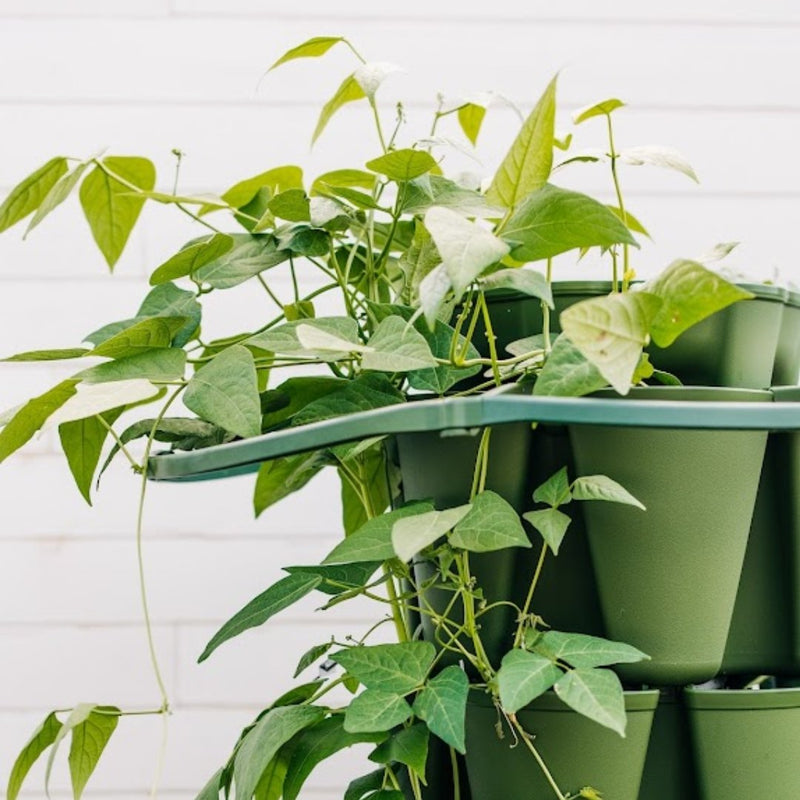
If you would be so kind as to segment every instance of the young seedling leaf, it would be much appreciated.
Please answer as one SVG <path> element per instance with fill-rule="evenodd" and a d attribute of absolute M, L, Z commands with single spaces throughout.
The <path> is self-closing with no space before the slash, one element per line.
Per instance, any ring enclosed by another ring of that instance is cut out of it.
<path fill-rule="evenodd" d="M 605 115 L 610 115 L 613 111 L 626 105 L 624 102 L 616 98 L 610 98 L 580 109 L 573 114 L 573 121 L 576 125 L 595 117 Z"/>
<path fill-rule="evenodd" d="M 370 62 L 361 65 L 355 70 L 354 75 L 355 79 L 361 87 L 367 97 L 374 100 L 377 91 L 386 78 L 390 75 L 403 70 L 400 66 L 387 62 Z"/>
<path fill-rule="evenodd" d="M 331 659 L 342 666 L 347 672 L 359 680 L 366 688 L 401 694 L 409 692 L 422 685 L 435 658 L 435 649 L 431 643 L 416 641 L 393 644 L 385 644 L 369 646 L 356 646 L 341 650 L 331 655 Z"/>
<path fill-rule="evenodd" d="M 132 185 L 147 192 L 155 186 L 156 172 L 151 161 L 138 157 L 112 157 L 103 158 L 102 163 L 105 169 L 98 165 L 89 173 L 81 185 L 79 194 L 82 207 L 96 242 L 111 270 L 117 262 L 137 221 L 145 200 L 130 189 Z M 121 182 L 115 177 L 111 177 L 106 169 L 126 182 Z"/>
<path fill-rule="evenodd" d="M 486 112 L 486 107 L 470 102 L 463 105 L 457 110 L 457 116 L 460 127 L 473 146 L 476 146 L 478 138 Z"/>
<path fill-rule="evenodd" d="M 330 716 L 304 730 L 299 734 L 293 747 L 286 777 L 283 786 L 283 800 L 297 800 L 305 781 L 318 764 L 338 752 L 355 744 L 381 742 L 385 735 L 381 732 L 348 732 L 344 727 L 344 720 L 342 716 Z"/>
<path fill-rule="evenodd" d="M 604 475 L 591 475 L 578 477 L 572 484 L 572 495 L 577 500 L 599 500 L 635 506 L 641 510 L 645 510 L 645 506 L 618 483 Z"/>
<path fill-rule="evenodd" d="M 615 214 L 603 204 L 586 195 L 549 184 L 545 184 L 524 198 L 502 231 L 502 239 L 511 246 L 510 256 L 519 261 L 529 262 L 550 258 L 573 249 L 597 246 L 606 248 L 624 243 L 639 247 L 628 229 Z"/>
<path fill-rule="evenodd" d="M 240 345 L 234 345 L 222 352 L 196 372 L 189 382 L 183 397 L 185 405 L 200 417 L 244 438 L 261 434 L 261 410 L 257 377 L 253 356 L 248 349 Z"/>
<path fill-rule="evenodd" d="M 465 726 L 466 710 L 469 687 L 469 679 L 462 669 L 454 664 L 447 667 L 435 677 L 429 680 L 425 687 L 417 696 L 413 705 L 414 713 L 426 723 L 431 732 L 460 753 L 465 754 Z"/>
<path fill-rule="evenodd" d="M 350 733 L 366 733 L 387 731 L 407 721 L 413 714 L 412 708 L 401 695 L 376 689 L 368 689 L 352 699 L 346 710 L 344 721 L 344 730 Z"/>
<path fill-rule="evenodd" d="M 507 713 L 515 713 L 549 689 L 562 677 L 563 672 L 551 659 L 531 652 L 516 649 L 508 652 L 503 658 L 496 678 L 502 706 Z"/>
<path fill-rule="evenodd" d="M 608 205 L 607 208 L 619 218 L 626 226 L 630 231 L 643 235 L 649 238 L 651 238 L 649 233 L 638 219 L 629 211 L 627 209 L 623 212 L 618 206 Z"/>
<path fill-rule="evenodd" d="M 628 393 L 634 373 L 639 363 L 643 347 L 648 341 L 651 324 L 662 304 L 661 298 L 647 292 L 637 291 L 592 298 L 572 305 L 561 313 L 560 320 L 563 332 L 611 385 L 616 391 L 623 395 Z"/>
<path fill-rule="evenodd" d="M 523 294 L 541 299 L 551 308 L 553 307 L 552 291 L 550 285 L 542 274 L 534 270 L 521 268 L 502 269 L 493 273 L 480 280 L 484 290 L 503 289 L 512 289 Z"/>
<path fill-rule="evenodd" d="M 221 627 L 213 636 L 198 659 L 198 663 L 203 662 L 223 643 L 254 627 L 260 626 L 273 616 L 297 602 L 316 588 L 322 580 L 319 576 L 300 573 L 286 576 L 275 583 L 247 604 Z"/>
<path fill-rule="evenodd" d="M 551 81 L 526 120 L 495 175 L 487 193 L 489 201 L 509 209 L 515 208 L 523 198 L 546 183 L 552 170 L 556 103 L 557 75 Z"/>
<path fill-rule="evenodd" d="M 425 338 L 415 328 L 400 317 L 392 316 L 381 321 L 369 341 L 369 350 L 362 355 L 362 369 L 398 373 L 437 367 L 437 363 Z"/>
<path fill-rule="evenodd" d="M 617 732 L 621 737 L 625 737 L 626 720 L 623 689 L 618 677 L 609 669 L 578 668 L 567 672 L 555 684 L 554 689 L 559 698 L 574 710 L 590 719 Z"/>
<path fill-rule="evenodd" d="M 697 260 L 704 265 L 717 262 L 728 256 L 740 243 L 738 242 L 724 242 L 717 244 L 708 251 L 702 254 Z"/>
<path fill-rule="evenodd" d="M 364 99 L 366 95 L 356 79 L 354 74 L 349 74 L 340 85 L 333 97 L 324 105 L 322 110 L 312 137 L 312 146 L 322 133 L 332 117 L 338 110 L 348 103 Z"/>
<path fill-rule="evenodd" d="M 379 745 L 369 756 L 370 761 L 381 764 L 390 764 L 394 762 L 406 765 L 411 770 L 425 783 L 425 777 L 429 740 L 429 731 L 426 725 L 417 723 L 408 728 L 404 728 L 392 734 L 390 738 Z"/>
<path fill-rule="evenodd" d="M 114 707 L 96 707 L 83 722 L 78 723 L 73 729 L 68 760 L 74 799 L 80 800 L 81 795 L 116 727 L 119 719 L 119 709 Z"/>
<path fill-rule="evenodd" d="M 398 183 L 405 183 L 429 172 L 437 166 L 435 159 L 427 151 L 408 148 L 391 151 L 366 163 L 367 169 L 385 176 Z"/>
<path fill-rule="evenodd" d="M 538 503 L 543 503 L 555 508 L 561 505 L 568 503 L 572 498 L 570 490 L 567 468 L 562 467 L 539 486 L 535 490 L 533 494 L 533 500 Z"/>
<path fill-rule="evenodd" d="M 312 37 L 301 44 L 289 50 L 285 53 L 271 65 L 268 72 L 285 63 L 296 59 L 305 58 L 320 57 L 326 53 L 334 46 L 338 43 L 345 41 L 344 37 L 319 36 L 321 37 Z"/>
<path fill-rule="evenodd" d="M 236 800 L 251 800 L 263 775 L 282 746 L 291 739 L 300 731 L 320 721 L 326 715 L 322 709 L 307 705 L 291 705 L 272 709 L 260 718 L 246 735 L 236 751 L 233 770 Z"/>
<path fill-rule="evenodd" d="M 22 220 L 37 209 L 53 187 L 68 170 L 67 161 L 65 157 L 55 157 L 28 176 L 13 188 L 0 207 L 0 233 Z"/>
<path fill-rule="evenodd" d="M 556 556 L 558 554 L 561 542 L 571 522 L 570 517 L 556 508 L 540 509 L 523 513 L 523 518 L 531 524 L 542 536 L 545 542 Z"/>
<path fill-rule="evenodd" d="M 31 768 L 48 747 L 54 743 L 62 725 L 53 712 L 48 715 L 34 733 L 17 757 L 12 767 L 8 780 L 6 796 L 8 800 L 16 800 L 25 779 Z"/>
<path fill-rule="evenodd" d="M 545 396 L 583 396 L 605 387 L 608 383 L 599 371 L 566 336 L 558 336 L 546 361 L 544 367 L 537 377 L 533 391 L 534 395 Z"/>
<path fill-rule="evenodd" d="M 659 347 L 667 347 L 685 331 L 712 314 L 740 300 L 751 299 L 755 296 L 695 261 L 680 259 L 673 262 L 655 278 L 645 284 L 643 290 L 660 298 L 662 302 L 661 308 L 651 321 L 650 330 L 653 340 Z"/>
<path fill-rule="evenodd" d="M 392 527 L 391 539 L 395 554 L 403 561 L 408 561 L 416 554 L 450 531 L 467 515 L 471 508 L 471 503 L 443 510 L 434 510 L 421 513 L 414 516 L 405 516 L 395 521 Z"/>
<path fill-rule="evenodd" d="M 685 175 L 699 184 L 699 180 L 690 164 L 678 151 L 673 148 L 661 146 L 640 146 L 623 150 L 619 155 L 621 161 L 633 165 L 640 165 L 649 164 L 677 171 Z"/>
<path fill-rule="evenodd" d="M 209 237 L 185 247 L 154 270 L 150 277 L 150 284 L 154 286 L 188 276 L 207 264 L 212 262 L 231 250 L 234 244 L 234 237 L 223 233 L 215 233 Z"/>
<path fill-rule="evenodd" d="M 476 495 L 467 514 L 455 527 L 454 531 L 449 537 L 449 541 L 452 546 L 475 552 L 486 552 L 513 547 L 530 548 L 531 544 L 516 512 L 512 506 L 499 495 L 492 491 L 486 490 Z"/>
<path fill-rule="evenodd" d="M 295 678 L 308 667 L 315 663 L 331 649 L 333 643 L 331 641 L 313 646 L 302 655 L 298 663 L 293 676 Z"/>
<path fill-rule="evenodd" d="M 534 648 L 538 652 L 552 659 L 563 661 L 576 668 L 590 668 L 606 666 L 621 663 L 631 663 L 650 659 L 647 655 L 630 645 L 580 633 L 572 633 L 550 630 L 544 632 L 538 639 Z"/>

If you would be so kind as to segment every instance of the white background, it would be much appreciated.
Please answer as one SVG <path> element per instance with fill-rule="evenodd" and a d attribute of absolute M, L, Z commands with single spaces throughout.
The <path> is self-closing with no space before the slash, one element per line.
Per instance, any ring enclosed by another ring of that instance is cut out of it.
<path fill-rule="evenodd" d="M 318 62 L 295 62 L 258 81 L 278 54 L 314 34 L 346 34 L 370 60 L 395 62 L 407 69 L 386 82 L 384 114 L 389 125 L 395 98 L 405 99 L 410 137 L 426 131 L 437 90 L 454 97 L 494 89 L 528 110 L 552 75 L 560 70 L 560 128 L 567 131 L 575 108 L 614 95 L 630 103 L 617 117 L 618 145 L 668 144 L 679 148 L 694 165 L 702 184 L 661 170 L 630 168 L 622 174 L 630 209 L 648 226 L 653 237 L 633 263 L 645 275 L 677 256 L 697 256 L 718 241 L 742 241 L 730 264 L 750 277 L 800 281 L 795 233 L 800 215 L 797 156 L 800 133 L 800 6 L 787 0 L 691 0 L 547 3 L 500 0 L 490 3 L 307 1 L 295 4 L 246 0 L 0 0 L 0 187 L 4 192 L 54 154 L 85 157 L 99 150 L 148 156 L 158 164 L 161 188 L 171 187 L 172 147 L 186 151 L 182 183 L 184 191 L 220 191 L 240 179 L 280 164 L 300 163 L 310 177 L 332 167 L 358 167 L 379 151 L 365 109 L 356 105 L 335 118 L 312 153 L 308 146 L 319 108 L 354 64 L 344 48 Z M 194 661 L 219 623 L 275 579 L 281 565 L 321 558 L 339 534 L 337 487 L 324 475 L 305 492 L 253 521 L 251 507 L 252 478 L 189 486 L 151 486 L 146 523 L 146 555 L 156 638 L 173 706 L 161 797 L 190 799 L 227 755 L 240 728 L 288 683 L 298 654 L 330 633 L 311 604 L 223 647 L 203 666 Z M 159 703 L 150 672 L 137 595 L 133 530 L 137 483 L 121 460 L 109 472 L 93 510 L 76 493 L 54 437 L 46 434 L 0 468 L 0 786 L 4 784 L 16 752 L 48 710 L 86 700 L 143 709 Z M 22 243 L 18 228 L 0 236 L 0 348 L 3 354 L 41 347 L 78 345 L 82 335 L 109 320 L 132 315 L 146 289 L 146 275 L 194 233 L 176 211 L 147 208 L 113 277 L 108 274 L 73 198 Z M 159 720 L 124 718 L 85 796 L 122 799 L 146 797 L 161 739 Z M 475 161 L 443 151 L 445 170 L 466 168 L 489 176 L 516 132 L 515 116 L 506 106 L 490 109 Z M 46 389 L 65 373 L 57 368 L 2 365 L 0 408 Z M 218 303 L 212 334 L 255 325 L 269 309 L 261 292 L 244 289 Z M 304 797 L 337 798 L 357 756 L 349 754 L 314 776 Z M 589 166 L 564 178 L 611 200 L 605 173 Z M 362 609 L 340 614 L 339 634 L 364 629 Z M 602 146 L 602 126 L 579 129 L 580 147 Z M 44 797 L 39 768 L 31 776 L 25 796 Z M 68 779 L 60 766 L 54 776 L 54 794 L 65 797 Z M 563 274 L 597 276 L 588 262 Z M 452 119 L 440 131 L 458 139 Z"/>

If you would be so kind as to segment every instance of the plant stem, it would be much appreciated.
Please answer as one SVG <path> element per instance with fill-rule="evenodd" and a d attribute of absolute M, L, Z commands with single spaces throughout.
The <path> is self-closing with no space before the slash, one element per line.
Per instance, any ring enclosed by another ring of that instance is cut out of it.
<path fill-rule="evenodd" d="M 132 456 L 121 439 L 112 426 L 108 424 L 101 414 L 96 414 L 95 416 L 112 437 L 119 448 L 120 452 L 122 452 L 135 472 L 138 473 L 143 469 Z"/>
<path fill-rule="evenodd" d="M 259 272 L 256 276 L 258 280 L 269 296 L 276 305 L 283 311 L 284 306 L 281 302 L 269 287 L 266 281 Z"/>
<path fill-rule="evenodd" d="M 627 215 L 625 209 L 617 172 L 616 165 L 618 155 L 615 149 L 613 134 L 613 127 L 610 113 L 606 113 L 609 144 L 609 153 L 612 177 L 621 216 L 623 224 L 627 226 Z M 623 243 L 623 281 L 629 270 L 629 246 Z M 616 253 L 612 253 L 614 271 L 613 282 L 613 291 L 617 293 L 618 289 L 617 283 L 618 279 L 617 273 Z"/>
<path fill-rule="evenodd" d="M 495 337 L 492 326 L 489 312 L 484 293 L 480 290 L 479 295 L 479 302 L 482 308 L 485 328 L 486 328 L 486 335 L 489 347 L 492 371 L 495 383 L 498 387 L 502 382 L 499 370 Z"/>
<path fill-rule="evenodd" d="M 541 304 L 543 323 L 543 339 L 545 355 L 549 355 L 551 349 L 550 326 L 550 308 L 545 300 L 541 300 Z M 548 286 L 552 287 L 552 258 L 548 258 L 546 268 L 546 281 Z"/>
<path fill-rule="evenodd" d="M 380 143 L 383 152 L 386 153 L 388 150 L 384 136 L 377 106 L 374 97 L 369 97 L 369 103 L 372 111 L 376 126 L 376 128 Z"/>
<path fill-rule="evenodd" d="M 509 718 L 512 724 L 517 731 L 520 737 L 526 746 L 533 755 L 558 800 L 566 800 L 566 798 L 559 788 L 541 756 L 534 746 L 530 736 L 522 727 L 514 715 L 510 715 Z"/>
<path fill-rule="evenodd" d="M 529 612 L 534 592 L 540 576 L 548 548 L 547 544 L 544 542 L 542 548 L 534 574 L 531 581 L 525 602 L 520 614 L 517 629 L 515 635 L 513 647 L 516 648 L 521 644 L 525 626 L 525 620 Z"/>
<path fill-rule="evenodd" d="M 450 750 L 453 784 L 453 800 L 460 800 L 461 793 L 460 792 L 460 777 L 456 752 L 454 748 L 450 746 L 449 750 Z"/>

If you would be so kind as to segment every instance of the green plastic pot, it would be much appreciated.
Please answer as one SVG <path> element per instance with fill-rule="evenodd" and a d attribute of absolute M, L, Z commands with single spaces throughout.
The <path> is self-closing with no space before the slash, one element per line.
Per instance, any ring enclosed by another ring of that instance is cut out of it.
<path fill-rule="evenodd" d="M 684 695 L 688 706 L 701 800 L 760 800 L 768 798 L 800 798 L 800 769 L 797 752 L 800 735 L 800 689 L 725 690 L 688 687 Z"/>
<path fill-rule="evenodd" d="M 648 349 L 651 361 L 656 368 L 676 374 L 685 385 L 719 386 L 763 389 L 773 384 L 772 378 L 784 310 L 785 289 L 761 284 L 738 284 L 755 295 L 755 299 L 738 302 L 717 312 L 686 331 L 669 347 L 662 349 L 652 343 Z"/>
<path fill-rule="evenodd" d="M 682 701 L 682 689 L 671 687 L 660 691 L 658 704 L 654 716 L 639 796 L 640 800 L 698 800 L 689 725 L 685 707 Z"/>
<path fill-rule="evenodd" d="M 800 378 L 800 292 L 787 290 L 785 295 L 783 315 L 777 344 L 775 360 L 771 383 L 775 386 L 792 386 L 797 385 Z"/>
<path fill-rule="evenodd" d="M 578 475 L 604 474 L 623 485 L 647 507 L 646 511 L 613 503 L 585 502 L 584 513 L 605 625 L 610 637 L 635 645 L 650 656 L 651 660 L 618 668 L 626 680 L 654 685 L 677 685 L 708 680 L 720 670 L 746 548 L 767 437 L 766 431 L 655 429 L 572 424 L 570 431 Z M 649 387 L 632 390 L 628 396 L 636 399 L 733 401 L 744 403 L 771 401 L 770 392 L 709 387 Z"/>
<path fill-rule="evenodd" d="M 517 718 L 525 730 L 534 736 L 535 746 L 562 792 L 576 792 L 587 786 L 594 787 L 610 800 L 637 800 L 654 711 L 658 700 L 658 691 L 625 692 L 627 727 L 625 738 L 569 709 L 550 691 L 517 713 Z M 553 800 L 555 795 L 529 750 L 503 724 L 503 739 L 497 733 L 498 713 L 488 696 L 473 693 L 467 708 L 466 729 L 466 763 L 472 797 L 476 800 Z"/>
<path fill-rule="evenodd" d="M 722 668 L 724 672 L 732 674 L 761 673 L 788 675 L 800 671 L 797 624 L 799 576 L 795 567 L 796 553 L 800 544 L 800 522 L 794 498 L 798 491 L 800 478 L 800 434 L 785 431 L 770 433 L 744 562 Z M 773 395 L 776 402 L 800 402 L 800 388 L 774 388 Z"/>

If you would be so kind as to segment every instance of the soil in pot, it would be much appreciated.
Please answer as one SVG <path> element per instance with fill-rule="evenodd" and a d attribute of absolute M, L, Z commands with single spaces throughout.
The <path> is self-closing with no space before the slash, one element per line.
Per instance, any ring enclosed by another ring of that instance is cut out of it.
<path fill-rule="evenodd" d="M 627 727 L 625 738 L 569 709 L 553 693 L 548 692 L 517 713 L 517 718 L 525 730 L 534 736 L 535 746 L 562 791 L 576 791 L 591 785 L 611 800 L 637 800 L 654 710 L 658 699 L 658 691 L 625 692 Z M 473 692 L 467 709 L 466 758 L 471 793 L 474 800 L 553 800 L 554 793 L 532 755 L 522 742 L 517 741 L 506 723 L 502 723 L 503 738 L 498 737 L 498 712 L 488 697 Z"/>
<path fill-rule="evenodd" d="M 710 679 L 718 672 L 722 661 L 747 542 L 767 437 L 766 431 L 663 429 L 606 426 L 572 425 L 570 431 L 578 474 L 603 474 L 620 483 L 646 506 L 646 511 L 610 503 L 584 503 L 584 513 L 606 630 L 611 638 L 629 642 L 651 656 L 651 660 L 618 668 L 624 679 L 654 685 L 677 685 Z M 630 398 L 656 400 L 720 400 L 761 403 L 772 399 L 768 392 L 716 388 L 650 387 L 631 391 Z"/>

